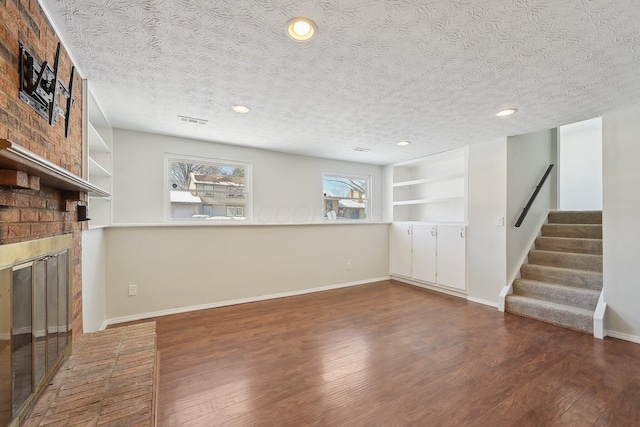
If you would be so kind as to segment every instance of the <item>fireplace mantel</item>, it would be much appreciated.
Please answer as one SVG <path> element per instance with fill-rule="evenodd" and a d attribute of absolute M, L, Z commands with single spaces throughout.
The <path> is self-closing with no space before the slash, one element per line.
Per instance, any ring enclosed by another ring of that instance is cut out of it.
<path fill-rule="evenodd" d="M 72 191 L 85 192 L 92 196 L 103 197 L 109 197 L 112 195 L 87 181 L 15 143 L 5 139 L 0 139 L 0 169 L 11 169 L 25 172 L 39 177 L 41 184 L 51 188 Z"/>

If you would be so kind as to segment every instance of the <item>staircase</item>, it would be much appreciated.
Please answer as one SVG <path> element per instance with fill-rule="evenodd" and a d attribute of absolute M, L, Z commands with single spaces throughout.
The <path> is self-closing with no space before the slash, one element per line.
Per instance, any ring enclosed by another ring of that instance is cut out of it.
<path fill-rule="evenodd" d="M 602 288 L 602 211 L 555 211 L 549 213 L 547 224 L 543 225 L 541 232 L 542 236 L 536 239 L 535 248 L 529 252 L 528 263 L 521 267 L 521 277 L 513 282 L 513 294 L 506 297 L 505 311 L 578 330 L 593 333 L 593 317 Z"/>

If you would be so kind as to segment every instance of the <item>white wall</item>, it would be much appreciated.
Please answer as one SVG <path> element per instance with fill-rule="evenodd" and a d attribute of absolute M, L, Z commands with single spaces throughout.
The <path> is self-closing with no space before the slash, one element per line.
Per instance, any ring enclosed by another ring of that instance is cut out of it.
<path fill-rule="evenodd" d="M 496 219 L 506 217 L 507 183 L 507 137 L 487 142 L 469 145 L 468 162 L 469 200 L 469 220 L 467 234 L 467 259 L 468 299 L 497 306 L 500 292 L 506 283 L 506 226 L 496 226 Z"/>
<path fill-rule="evenodd" d="M 383 189 L 383 221 L 391 222 L 393 219 L 393 169 L 393 165 L 387 165 L 383 167 L 382 183 Z"/>
<path fill-rule="evenodd" d="M 107 269 L 107 318 L 143 317 L 152 313 L 182 309 L 193 306 L 218 305 L 272 295 L 304 292 L 311 289 L 361 283 L 388 277 L 388 224 L 376 222 L 383 219 L 383 168 L 379 166 L 330 160 L 123 130 L 114 130 L 114 226 L 106 230 L 108 268 Z M 162 225 L 164 212 L 164 152 L 253 163 L 253 225 Z M 323 221 L 322 172 L 371 175 L 373 223 L 327 223 Z M 129 284 L 138 285 L 138 295 L 130 298 L 127 293 Z"/>
<path fill-rule="evenodd" d="M 558 144 L 559 156 L 558 166 L 559 210 L 602 210 L 602 118 L 596 118 L 560 127 Z"/>
<path fill-rule="evenodd" d="M 634 341 L 640 343 L 640 278 L 638 267 L 640 232 L 638 221 L 640 214 L 640 106 L 603 115 L 603 190 L 604 195 L 603 208 L 603 257 L 604 299 L 608 306 L 605 319 L 607 334 Z"/>
<path fill-rule="evenodd" d="M 116 318 L 198 305 L 220 303 L 282 293 L 299 292 L 315 288 L 388 278 L 388 224 L 364 224 L 360 225 L 303 225 L 208 227 L 117 227 L 108 229 L 107 318 Z M 139 294 L 134 297 L 127 296 L 128 284 L 137 284 Z"/>
<path fill-rule="evenodd" d="M 547 130 L 528 134 L 508 137 L 507 150 L 507 216 L 506 220 L 507 234 L 507 279 L 511 280 L 520 269 L 522 262 L 547 215 L 549 209 L 556 209 L 556 171 L 555 167 L 537 197 L 521 227 L 517 228 L 515 224 L 547 168 L 551 164 L 556 164 L 556 153 L 557 147 L 555 130 Z"/>
<path fill-rule="evenodd" d="M 116 129 L 114 133 L 114 179 L 113 224 L 157 224 L 163 222 L 165 189 L 164 184 L 164 152 L 196 156 L 201 156 L 234 161 L 249 162 L 253 164 L 253 185 L 252 189 L 253 223 L 269 224 L 282 223 L 294 224 L 322 222 L 324 213 L 322 202 L 322 172 L 371 175 L 372 220 L 381 221 L 383 217 L 383 190 L 382 167 L 380 166 L 310 157 L 215 143 Z"/>
<path fill-rule="evenodd" d="M 99 229 L 87 230 L 82 232 L 82 286 L 83 308 L 83 331 L 86 333 L 98 331 L 106 320 L 106 244 L 104 234 L 104 229 Z"/>

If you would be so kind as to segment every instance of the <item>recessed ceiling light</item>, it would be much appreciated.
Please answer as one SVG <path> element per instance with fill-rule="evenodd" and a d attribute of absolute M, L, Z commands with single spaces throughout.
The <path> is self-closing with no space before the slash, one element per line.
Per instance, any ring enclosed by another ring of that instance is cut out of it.
<path fill-rule="evenodd" d="M 298 17 L 294 18 L 287 23 L 287 32 L 290 37 L 295 40 L 300 41 L 304 41 L 308 40 L 314 36 L 317 31 L 317 27 L 315 23 L 307 18 Z"/>
<path fill-rule="evenodd" d="M 400 143 L 399 141 L 397 145 L 402 146 L 407 146 L 411 144 L 411 142 L 409 141 L 401 141 Z"/>
<path fill-rule="evenodd" d="M 513 114 L 517 112 L 517 109 L 506 109 L 496 113 L 496 116 L 501 117 L 508 116 Z"/>
<path fill-rule="evenodd" d="M 235 112 L 245 114 L 243 113 L 247 113 L 250 111 L 249 108 L 243 105 L 235 105 L 231 107 Z"/>

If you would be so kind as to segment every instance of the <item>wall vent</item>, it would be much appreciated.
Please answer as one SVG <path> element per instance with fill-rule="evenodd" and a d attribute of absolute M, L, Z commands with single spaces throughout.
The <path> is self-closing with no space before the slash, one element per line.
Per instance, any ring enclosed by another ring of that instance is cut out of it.
<path fill-rule="evenodd" d="M 200 125 L 204 125 L 208 123 L 208 120 L 191 117 L 179 115 L 178 114 L 178 118 L 180 122 L 191 124 Z"/>

